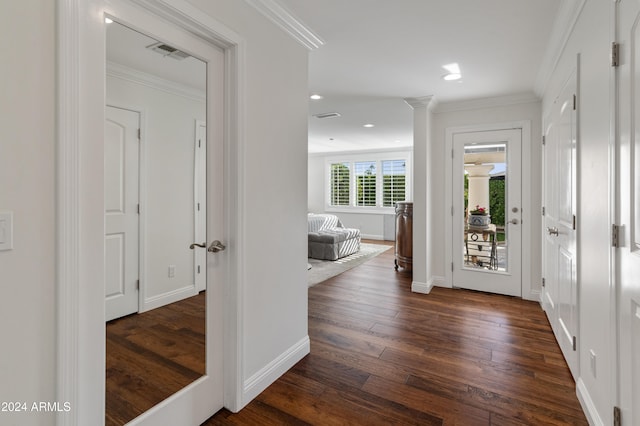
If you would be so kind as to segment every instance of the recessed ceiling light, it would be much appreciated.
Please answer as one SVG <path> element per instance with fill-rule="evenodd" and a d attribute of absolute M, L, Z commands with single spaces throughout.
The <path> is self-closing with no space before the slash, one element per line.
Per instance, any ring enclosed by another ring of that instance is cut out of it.
<path fill-rule="evenodd" d="M 451 81 L 460 80 L 462 76 L 461 77 L 461 73 L 460 68 L 458 63 L 451 63 L 449 64 L 444 65 L 441 67 L 447 71 L 447 74 L 443 75 L 443 79 L 447 81 Z"/>
<path fill-rule="evenodd" d="M 375 126 L 374 124 L 368 123 L 369 124 L 364 124 L 363 127 L 367 128 L 371 128 Z"/>
<path fill-rule="evenodd" d="M 443 77 L 443 79 L 447 81 L 451 81 L 460 80 L 461 78 L 461 74 L 457 73 L 448 73 L 450 74 L 445 74 Z"/>
<path fill-rule="evenodd" d="M 319 100 L 324 98 L 321 95 L 317 94 L 312 94 L 310 97 L 310 99 L 315 100 Z"/>
<path fill-rule="evenodd" d="M 114 22 L 111 18 L 107 17 L 105 17 L 105 22 L 106 24 L 110 24 Z"/>

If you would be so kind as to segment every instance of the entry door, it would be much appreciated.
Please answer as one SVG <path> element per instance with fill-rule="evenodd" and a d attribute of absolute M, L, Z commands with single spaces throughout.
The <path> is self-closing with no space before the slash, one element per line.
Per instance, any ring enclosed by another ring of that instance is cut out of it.
<path fill-rule="evenodd" d="M 453 135 L 453 245 L 453 286 L 463 288 L 515 296 L 522 296 L 522 257 L 521 149 L 522 129 L 506 129 L 504 130 L 457 133 Z M 489 225 L 480 225 L 468 216 L 476 209 L 485 209 Z"/>
<path fill-rule="evenodd" d="M 617 194 L 617 215 L 616 222 L 620 227 L 620 247 L 616 250 L 618 295 L 618 319 L 619 375 L 618 379 L 622 425 L 640 425 L 640 219 L 640 137 L 638 133 L 640 125 L 640 4 L 636 1 L 622 0 L 618 5 L 619 31 L 622 61 L 618 69 L 619 105 L 619 124 Z"/>
<path fill-rule="evenodd" d="M 105 160 L 105 297 L 106 322 L 138 311 L 139 248 L 139 217 L 138 213 L 139 193 L 139 139 L 140 117 L 138 112 L 115 107 L 107 106 L 106 111 L 104 152 Z"/>
<path fill-rule="evenodd" d="M 573 375 L 577 380 L 578 372 L 577 336 L 578 331 L 576 248 L 576 110 L 576 73 L 574 72 L 554 102 L 545 121 L 545 136 L 543 163 L 544 170 L 543 219 L 543 276 L 542 303 L 563 354 Z"/>

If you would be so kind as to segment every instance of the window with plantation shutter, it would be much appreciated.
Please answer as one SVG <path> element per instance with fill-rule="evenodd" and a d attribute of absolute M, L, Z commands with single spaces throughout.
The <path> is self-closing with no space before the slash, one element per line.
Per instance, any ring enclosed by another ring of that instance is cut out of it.
<path fill-rule="evenodd" d="M 331 191 L 331 199 L 330 206 L 350 206 L 350 172 L 349 163 L 333 163 L 331 166 L 331 175 L 330 179 Z"/>
<path fill-rule="evenodd" d="M 397 202 L 404 201 L 406 198 L 406 160 L 388 160 L 381 162 L 382 166 L 383 182 L 383 207 L 394 207 Z"/>
<path fill-rule="evenodd" d="M 356 184 L 357 188 L 356 201 L 356 206 L 376 206 L 376 188 L 377 186 L 376 161 L 368 161 L 366 162 L 355 162 L 355 168 Z"/>

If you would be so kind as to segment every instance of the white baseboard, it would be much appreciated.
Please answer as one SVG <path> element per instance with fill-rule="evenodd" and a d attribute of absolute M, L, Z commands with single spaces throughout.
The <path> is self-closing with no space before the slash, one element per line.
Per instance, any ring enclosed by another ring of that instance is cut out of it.
<path fill-rule="evenodd" d="M 541 295 L 541 291 L 537 290 L 531 290 L 528 295 L 524 294 L 523 299 L 531 301 L 535 301 L 541 303 L 542 303 Z"/>
<path fill-rule="evenodd" d="M 430 282 L 432 287 L 448 287 L 445 283 L 445 277 L 439 276 L 432 276 L 429 281 Z"/>
<path fill-rule="evenodd" d="M 361 238 L 363 239 L 378 240 L 384 240 L 384 236 L 383 235 L 369 234 L 361 234 Z"/>
<path fill-rule="evenodd" d="M 428 294 L 429 294 L 433 286 L 428 283 L 423 283 L 415 281 L 413 281 L 411 287 L 411 291 L 415 293 Z"/>
<path fill-rule="evenodd" d="M 582 379 L 583 378 L 579 378 L 576 383 L 576 391 L 578 399 L 582 407 L 584 413 L 587 418 L 589 425 L 594 426 L 604 426 L 605 424 L 599 414 L 596 408 Z"/>
<path fill-rule="evenodd" d="M 144 312 L 182 300 L 189 297 L 195 296 L 198 292 L 193 284 L 188 286 L 155 296 L 145 299 L 142 307 L 139 312 Z"/>
<path fill-rule="evenodd" d="M 257 396 L 305 356 L 310 353 L 310 341 L 308 336 L 305 337 L 244 382 L 243 387 L 242 404 L 242 408 Z"/>

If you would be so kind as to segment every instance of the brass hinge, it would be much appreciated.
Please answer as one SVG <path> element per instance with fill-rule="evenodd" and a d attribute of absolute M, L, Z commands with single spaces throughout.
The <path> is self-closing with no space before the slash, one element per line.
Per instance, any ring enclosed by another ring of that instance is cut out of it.
<path fill-rule="evenodd" d="M 573 336 L 572 343 L 573 352 L 574 351 L 578 350 L 577 349 L 577 340 L 576 336 Z"/>
<path fill-rule="evenodd" d="M 544 278 L 542 278 L 542 287 L 546 287 L 546 279 Z"/>
<path fill-rule="evenodd" d="M 613 411 L 613 426 L 622 426 L 621 414 L 621 410 L 620 407 L 614 406 Z"/>
<path fill-rule="evenodd" d="M 619 43 L 615 42 L 612 42 L 611 49 L 611 66 L 614 67 L 618 67 L 619 65 Z"/>
<path fill-rule="evenodd" d="M 619 226 L 614 224 L 612 226 L 611 243 L 612 247 L 616 248 L 620 248 L 619 233 Z"/>

